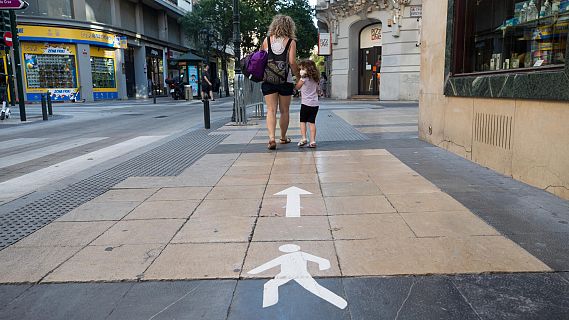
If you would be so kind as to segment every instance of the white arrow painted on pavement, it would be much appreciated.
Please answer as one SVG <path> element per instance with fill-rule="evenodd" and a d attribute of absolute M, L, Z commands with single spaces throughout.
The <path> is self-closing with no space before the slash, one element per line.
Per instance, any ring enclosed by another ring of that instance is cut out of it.
<path fill-rule="evenodd" d="M 300 195 L 308 195 L 312 194 L 312 193 L 294 186 L 293 186 L 273 195 L 287 195 L 286 213 L 286 217 L 300 217 Z"/>

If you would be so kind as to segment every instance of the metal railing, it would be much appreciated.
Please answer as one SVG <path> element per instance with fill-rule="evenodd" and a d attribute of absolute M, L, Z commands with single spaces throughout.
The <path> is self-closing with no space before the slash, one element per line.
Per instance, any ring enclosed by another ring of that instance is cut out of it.
<path fill-rule="evenodd" d="M 264 98 L 261 89 L 261 83 L 254 82 L 250 80 L 242 74 L 237 74 L 235 77 L 235 97 L 236 117 L 235 121 L 237 125 L 246 125 L 249 117 L 247 110 L 251 108 L 255 109 L 253 117 L 263 118 L 264 114 Z"/>

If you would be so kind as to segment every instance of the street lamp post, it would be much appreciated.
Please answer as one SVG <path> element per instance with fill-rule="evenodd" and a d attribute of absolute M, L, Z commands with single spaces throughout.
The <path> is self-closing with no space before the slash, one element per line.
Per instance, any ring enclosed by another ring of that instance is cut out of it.
<path fill-rule="evenodd" d="M 236 114 L 238 94 L 238 84 L 241 80 L 242 74 L 240 66 L 240 60 L 241 50 L 240 46 L 241 42 L 240 25 L 239 0 L 233 0 L 233 26 L 234 58 L 235 56 L 234 70 L 235 74 L 234 79 L 234 103 L 233 108 L 232 121 L 235 122 L 236 118 Z"/>

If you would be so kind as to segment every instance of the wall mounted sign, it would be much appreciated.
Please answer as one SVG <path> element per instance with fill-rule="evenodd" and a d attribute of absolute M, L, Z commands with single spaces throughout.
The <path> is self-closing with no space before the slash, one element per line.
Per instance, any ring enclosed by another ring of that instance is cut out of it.
<path fill-rule="evenodd" d="M 319 35 L 318 48 L 318 54 L 322 56 L 326 56 L 331 55 L 332 47 L 331 38 L 331 34 L 329 33 L 320 33 Z"/>
<path fill-rule="evenodd" d="M 410 6 L 410 17 L 422 17 L 422 6 Z"/>
<path fill-rule="evenodd" d="M 382 46 L 382 29 L 381 24 L 375 24 L 364 28 L 360 34 L 360 49 Z"/>

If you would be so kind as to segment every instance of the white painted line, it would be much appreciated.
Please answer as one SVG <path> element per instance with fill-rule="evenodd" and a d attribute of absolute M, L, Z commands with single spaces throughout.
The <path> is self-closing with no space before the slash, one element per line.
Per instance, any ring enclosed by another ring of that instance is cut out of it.
<path fill-rule="evenodd" d="M 156 142 L 166 136 L 140 136 L 81 156 L 65 161 L 59 163 L 7 181 L 0 183 L 0 190 L 3 190 L 0 195 L 0 199 L 14 199 L 37 190 L 54 182 L 77 173 L 88 168 L 125 154 L 141 147 Z"/>
<path fill-rule="evenodd" d="M 285 254 L 266 263 L 248 272 L 250 274 L 257 274 L 273 268 L 279 266 L 281 267 L 281 272 L 275 276 L 275 278 L 265 283 L 263 295 L 263 308 L 269 307 L 278 303 L 279 297 L 278 288 L 291 280 L 295 281 L 308 291 L 341 309 L 347 308 L 347 301 L 319 284 L 313 278 L 308 271 L 308 262 L 310 261 L 318 264 L 320 270 L 327 270 L 331 268 L 329 260 L 312 255 L 301 251 L 299 245 L 289 244 L 279 246 L 279 250 Z"/>
<path fill-rule="evenodd" d="M 18 139 L 13 139 L 6 141 L 0 143 L 0 150 L 3 150 L 21 146 L 32 144 L 36 142 L 42 141 L 48 139 L 46 138 L 16 138 Z"/>
<path fill-rule="evenodd" d="M 0 158 L 0 168 L 3 168 L 40 158 L 48 155 L 53 154 L 67 150 L 95 142 L 105 139 L 107 137 L 97 137 L 95 138 L 83 138 L 72 140 L 66 142 L 48 146 L 41 148 L 27 151 Z"/>
<path fill-rule="evenodd" d="M 294 186 L 293 186 L 273 195 L 287 195 L 286 213 L 286 217 L 300 217 L 300 195 L 308 195 L 312 194 L 312 193 Z"/>

